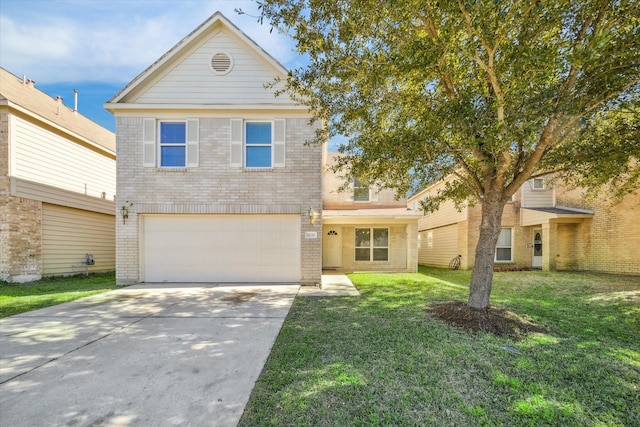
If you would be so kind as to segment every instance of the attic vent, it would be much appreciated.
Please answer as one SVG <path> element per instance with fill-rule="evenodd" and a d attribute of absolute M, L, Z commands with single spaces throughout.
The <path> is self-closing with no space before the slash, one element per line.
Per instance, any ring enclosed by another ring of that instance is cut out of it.
<path fill-rule="evenodd" d="M 219 75 L 223 75 L 228 73 L 231 69 L 233 65 L 232 59 L 228 54 L 224 53 L 216 53 L 211 60 L 211 67 L 214 72 Z"/>

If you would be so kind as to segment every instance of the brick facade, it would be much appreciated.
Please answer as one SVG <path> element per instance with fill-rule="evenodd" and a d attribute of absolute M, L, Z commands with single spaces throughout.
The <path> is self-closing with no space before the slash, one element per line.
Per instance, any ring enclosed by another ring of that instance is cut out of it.
<path fill-rule="evenodd" d="M 10 191 L 9 164 L 9 115 L 1 112 L 0 117 L 0 264 L 0 280 L 7 281 L 21 282 L 35 280 L 41 278 L 41 242 L 40 235 L 42 216 L 42 203 L 37 201 L 11 196 Z"/>
<path fill-rule="evenodd" d="M 568 255 L 572 257 L 567 269 L 627 274 L 640 274 L 640 205 L 640 194 L 627 195 L 618 203 L 614 203 L 604 195 L 594 198 L 585 198 L 581 190 L 570 190 L 560 185 L 556 190 L 557 204 L 561 206 L 569 206 L 593 211 L 593 218 L 576 224 L 569 230 L 561 224 L 558 225 L 558 240 L 572 249 L 558 254 L 557 269 L 564 268 L 566 263 L 564 258 Z"/>
<path fill-rule="evenodd" d="M 613 204 L 604 191 L 594 198 L 585 198 L 582 189 L 569 190 L 559 182 L 555 187 L 533 192 L 524 185 L 514 196 L 514 201 L 507 203 L 503 212 L 502 227 L 511 227 L 513 231 L 512 242 L 512 262 L 496 262 L 496 267 L 532 267 L 533 247 L 534 230 L 541 230 L 542 242 L 542 270 L 594 271 L 621 274 L 640 274 L 640 194 L 627 195 L 619 203 Z M 480 205 L 465 207 L 461 213 L 456 213 L 445 203 L 441 209 L 421 219 L 419 225 L 421 232 L 437 231 L 452 224 L 457 224 L 458 232 L 457 238 L 458 252 L 462 256 L 460 268 L 473 268 L 481 214 Z M 538 212 L 535 222 L 530 221 L 523 227 L 523 207 L 532 204 L 537 208 L 556 208 L 563 212 L 557 215 L 552 212 L 548 214 Z M 426 265 L 446 266 L 442 259 L 435 260 L 433 256 L 424 252 L 420 257 Z"/>
<path fill-rule="evenodd" d="M 305 231 L 315 231 L 321 237 L 321 225 L 318 219 L 312 225 L 307 214 L 310 207 L 318 213 L 321 209 L 321 183 L 322 147 L 306 145 L 305 141 L 312 138 L 316 128 L 308 125 L 308 117 L 286 117 L 286 167 L 266 170 L 250 170 L 230 166 L 230 119 L 199 117 L 199 167 L 174 170 L 143 166 L 142 147 L 143 117 L 117 117 L 117 207 L 121 206 L 127 202 L 132 203 L 126 225 L 119 217 L 117 223 L 117 283 L 124 284 L 139 282 L 141 257 L 139 243 L 141 236 L 139 214 L 241 214 L 258 215 L 281 214 L 297 214 L 301 216 L 301 266 L 300 277 L 302 283 L 318 283 L 321 275 L 321 238 L 305 239 Z"/>

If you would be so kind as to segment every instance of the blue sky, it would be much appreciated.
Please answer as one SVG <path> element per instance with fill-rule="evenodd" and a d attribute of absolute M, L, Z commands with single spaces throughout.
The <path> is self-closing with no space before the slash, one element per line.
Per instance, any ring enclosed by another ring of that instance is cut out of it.
<path fill-rule="evenodd" d="M 115 131 L 114 117 L 102 105 L 135 77 L 214 13 L 220 11 L 287 68 L 297 68 L 304 61 L 293 51 L 294 43 L 290 38 L 272 30 L 268 24 L 257 24 L 258 7 L 255 1 L 231 0 L 186 0 L 182 1 L 168 0 L 0 0 L 0 66 L 18 77 L 26 76 L 35 81 L 36 87 L 53 97 L 62 96 L 65 104 L 73 108 L 75 88 L 79 90 L 78 107 L 79 112 L 110 130 Z M 234 8 L 240 8 L 253 16 L 236 14 Z"/>

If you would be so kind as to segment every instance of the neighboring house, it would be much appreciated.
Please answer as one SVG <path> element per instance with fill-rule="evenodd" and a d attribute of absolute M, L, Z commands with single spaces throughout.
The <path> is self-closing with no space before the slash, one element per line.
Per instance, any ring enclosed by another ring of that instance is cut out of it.
<path fill-rule="evenodd" d="M 282 86 L 268 87 L 276 78 L 287 79 L 287 70 L 221 14 L 217 12 L 132 81 L 104 106 L 116 116 L 117 150 L 117 209 L 120 217 L 117 223 L 117 283 L 122 284 L 141 282 L 282 282 L 319 283 L 321 278 L 322 147 L 307 144 L 321 123 L 311 124 L 308 109 L 284 95 L 275 98 L 274 93 Z"/>
<path fill-rule="evenodd" d="M 11 282 L 26 282 L 50 275 L 68 275 L 86 272 L 113 271 L 115 267 L 115 151 L 115 135 L 111 132 L 62 104 L 62 98 L 54 99 L 34 87 L 34 81 L 19 78 L 0 68 L 0 280 Z M 85 254 L 92 254 L 95 264 L 88 265 Z"/>
<path fill-rule="evenodd" d="M 501 233 L 498 240 L 495 256 L 496 269 L 520 266 L 545 270 L 574 270 L 629 274 L 640 274 L 640 223 L 638 214 L 640 210 L 640 195 L 628 195 L 619 204 L 611 205 L 602 197 L 591 200 L 585 199 L 580 190 L 568 190 L 560 183 L 549 185 L 544 179 L 536 178 L 528 181 L 518 190 L 504 208 Z M 481 205 L 464 206 L 458 211 L 451 202 L 444 202 L 435 213 L 426 213 L 419 223 L 419 264 L 447 267 L 453 257 L 461 254 L 461 268 L 473 268 L 481 218 Z M 444 185 L 444 181 L 435 184 L 409 198 L 408 206 L 419 212 L 421 200 L 434 194 Z"/>
<path fill-rule="evenodd" d="M 422 215 L 407 208 L 406 198 L 395 200 L 395 191 L 387 189 L 378 191 L 374 188 L 363 185 L 358 179 L 354 179 L 348 191 L 338 192 L 338 188 L 344 183 L 344 178 L 332 172 L 330 168 L 339 154 L 327 152 L 323 177 L 322 244 L 322 265 L 324 269 L 334 269 L 344 271 L 391 271 L 416 272 L 418 265 L 417 240 L 417 224 Z"/>

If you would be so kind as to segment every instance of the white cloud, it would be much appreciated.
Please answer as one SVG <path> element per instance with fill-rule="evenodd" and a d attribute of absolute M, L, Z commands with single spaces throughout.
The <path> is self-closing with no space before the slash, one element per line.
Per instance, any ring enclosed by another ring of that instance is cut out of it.
<path fill-rule="evenodd" d="M 79 81 L 90 81 L 123 84 L 127 83 L 219 9 L 224 14 L 244 32 L 285 66 L 294 68 L 300 59 L 292 52 L 293 41 L 275 31 L 271 32 L 269 24 L 259 25 L 256 17 L 236 14 L 233 9 L 240 8 L 253 15 L 258 15 L 257 4 L 252 1 L 99 1 L 86 0 L 65 1 L 4 0 L 0 18 L 0 66 L 17 75 L 25 74 L 34 80 L 49 83 Z"/>

